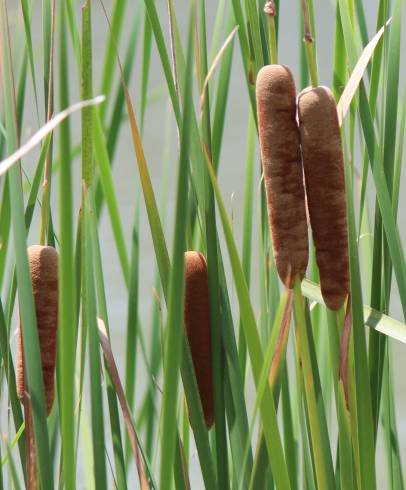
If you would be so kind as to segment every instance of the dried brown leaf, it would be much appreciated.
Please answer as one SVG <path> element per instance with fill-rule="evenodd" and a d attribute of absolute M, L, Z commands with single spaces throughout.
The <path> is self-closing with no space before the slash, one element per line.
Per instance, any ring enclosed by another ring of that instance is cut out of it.
<path fill-rule="evenodd" d="M 149 485 L 145 473 L 144 466 L 138 444 L 138 439 L 124 392 L 120 379 L 114 358 L 104 322 L 99 318 L 97 318 L 100 342 L 102 347 L 103 353 L 108 365 L 111 377 L 119 400 L 128 434 L 134 456 L 140 484 L 142 490 L 149 490 Z"/>

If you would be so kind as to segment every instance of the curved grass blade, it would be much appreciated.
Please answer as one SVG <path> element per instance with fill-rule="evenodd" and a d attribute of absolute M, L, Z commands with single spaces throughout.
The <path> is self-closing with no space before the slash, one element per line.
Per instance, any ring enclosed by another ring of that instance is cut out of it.
<path fill-rule="evenodd" d="M 24 424 L 23 415 L 20 402 L 17 395 L 15 371 L 9 346 L 9 336 L 6 325 L 2 303 L 0 302 L 0 342 L 1 356 L 4 361 L 10 402 L 12 411 L 16 433 L 15 439 L 10 446 L 10 450 L 18 442 L 20 458 L 22 468 L 25 468 L 26 463 L 25 446 L 25 438 L 20 436 L 24 429 Z M 6 461 L 2 461 L 1 464 L 4 465 Z M 23 472 L 24 480 L 25 478 L 25 472 Z"/>
<path fill-rule="evenodd" d="M 142 66 L 141 89 L 140 114 L 140 123 L 141 133 L 143 133 L 144 124 L 145 118 L 145 114 L 147 103 L 148 89 L 149 75 L 150 69 L 152 30 L 150 22 L 147 14 L 145 11 L 144 20 L 144 36 L 143 49 Z"/>
<path fill-rule="evenodd" d="M 177 95 L 170 62 L 164 39 L 162 30 L 154 1 L 144 0 L 145 7 L 147 12 L 154 36 L 161 62 L 162 68 L 163 69 L 170 97 L 179 129 L 181 125 L 181 113 Z"/>
<path fill-rule="evenodd" d="M 404 145 L 405 138 L 406 132 L 406 84 L 405 89 L 403 95 L 403 101 L 401 109 L 399 111 L 399 118 L 400 122 L 399 127 L 399 133 L 394 173 L 394 181 L 393 198 L 392 200 L 395 219 L 397 219 L 398 215 L 399 194 L 400 190 L 402 168 Z"/>
<path fill-rule="evenodd" d="M 337 111 L 340 125 L 341 126 L 353 99 L 367 67 L 381 38 L 385 32 L 385 28 L 389 25 L 392 19 L 390 18 L 386 23 L 375 35 L 364 49 L 346 85 L 337 105 Z"/>
<path fill-rule="evenodd" d="M 334 62 L 333 91 L 336 100 L 339 100 L 340 96 L 341 96 L 346 84 L 346 76 L 347 72 L 346 61 L 346 54 L 344 41 L 341 22 L 339 5 L 337 3 L 336 8 L 335 35 L 334 58 Z M 300 54 L 303 56 L 303 47 Z M 340 111 L 337 106 L 338 115 Z M 302 85 L 303 89 L 307 84 Z"/>
<path fill-rule="evenodd" d="M 106 375 L 106 388 L 108 400 L 112 441 L 113 445 L 117 485 L 124 490 L 127 486 L 121 432 L 117 402 L 110 375 Z M 82 113 L 82 180 L 83 184 L 82 197 L 82 209 L 89 205 L 84 202 L 89 188 L 93 192 L 93 133 L 92 129 L 93 121 L 92 108 L 85 113 Z M 91 25 L 91 17 L 90 4 L 88 1 L 82 8 L 83 21 L 82 32 L 82 97 L 87 98 L 92 96 L 92 72 L 91 68 L 92 60 Z M 90 220 L 88 224 L 92 238 L 93 265 L 96 281 L 96 288 L 99 305 L 100 315 L 107 320 L 107 308 L 106 303 L 98 237 L 93 220 L 94 214 L 92 210 L 85 219 L 85 224 Z M 83 245 L 82 297 L 83 298 L 82 311 L 82 352 L 81 363 L 84 367 L 85 359 L 86 339 L 88 327 L 86 323 L 87 307 L 87 282 L 86 263 L 87 257 L 85 249 L 86 238 L 83 233 Z M 81 391 L 83 387 L 83 368 L 81 375 Z M 84 234 L 86 227 L 81 227 Z"/>
<path fill-rule="evenodd" d="M 25 429 L 25 422 L 22 423 L 22 424 L 16 432 L 15 436 L 11 442 L 11 444 L 8 444 L 8 449 L 7 453 L 1 460 L 1 466 L 4 466 L 8 461 L 11 456 L 10 449 L 13 449 L 18 442 L 24 438 L 22 436 Z"/>
<path fill-rule="evenodd" d="M 251 57 L 250 52 L 248 36 L 245 26 L 245 22 L 240 0 L 232 0 L 235 21 L 239 27 L 238 33 L 239 41 L 244 68 L 244 73 L 246 78 L 247 88 L 253 113 L 255 118 L 255 122 L 257 125 L 256 114 L 255 86 L 256 72 L 254 69 L 254 62 Z"/>
<path fill-rule="evenodd" d="M 111 94 L 111 86 L 114 74 L 114 61 L 118 47 L 122 31 L 123 23 L 125 19 L 125 12 L 127 4 L 127 0 L 116 0 L 114 3 L 111 26 L 104 58 L 101 88 L 101 94 Z M 105 114 L 108 106 L 107 102 L 100 112 L 100 118 L 102 123 L 104 122 Z"/>
<path fill-rule="evenodd" d="M 110 216 L 110 220 L 115 239 L 124 280 L 128 285 L 129 265 L 123 230 L 122 223 L 113 182 L 107 149 L 106 146 L 104 133 L 99 112 L 94 110 L 93 115 L 93 134 L 95 155 L 98 167 L 100 180 Z"/>
<path fill-rule="evenodd" d="M 9 198 L 10 187 L 9 178 L 7 174 L 6 174 L 3 180 L 3 186 L 2 199 L 0 211 L 0 237 L 1 241 L 0 258 L 0 284 L 3 285 L 4 275 L 6 268 L 7 255 L 9 246 L 11 230 L 11 220 L 10 197 Z"/>
<path fill-rule="evenodd" d="M 393 200 L 394 187 L 398 184 L 394 182 L 394 176 L 396 161 L 396 149 L 398 117 L 398 100 L 400 69 L 400 51 L 403 2 L 398 0 L 394 3 L 393 10 L 394 21 L 390 30 L 389 45 L 388 47 L 390 56 L 387 63 L 387 78 L 385 108 L 384 133 L 383 146 L 383 165 L 388 186 L 389 195 L 391 199 L 393 212 L 394 216 L 397 216 L 397 210 L 394 206 L 396 201 Z M 385 311 L 389 311 L 390 296 L 392 283 L 392 266 L 390 253 L 386 238 L 383 243 L 384 273 Z M 379 401 L 380 390 L 382 382 L 382 373 L 383 367 L 382 362 L 385 357 L 385 339 L 381 338 L 379 349 L 378 379 L 376 384 L 378 388 L 377 398 Z M 379 405 L 373 409 L 377 421 L 379 412 Z"/>
<path fill-rule="evenodd" d="M 49 97 L 53 98 L 52 93 L 49 92 L 50 72 L 51 61 L 53 56 L 52 52 L 53 48 L 51 40 L 52 36 L 52 6 L 53 0 L 42 0 L 42 43 L 44 56 L 43 57 L 43 86 L 44 92 L 45 114 L 45 118 L 47 115 L 49 104 Z"/>
<path fill-rule="evenodd" d="M 21 0 L 21 5 L 23 16 L 27 50 L 32 81 L 33 87 L 37 116 L 39 119 L 39 111 L 38 100 L 36 79 L 34 63 L 34 58 L 32 44 L 32 38 L 30 22 L 31 24 L 31 14 L 30 9 L 28 4 L 28 0 Z"/>
<path fill-rule="evenodd" d="M 289 387 L 292 386 L 292 375 L 289 374 L 287 367 L 287 362 L 284 363 L 281 383 L 282 411 L 283 423 L 284 441 L 284 445 L 289 474 L 291 483 L 292 490 L 299 489 L 299 470 L 299 454 L 297 429 L 294 424 L 295 420 L 294 408 L 292 406 L 293 402 Z"/>
<path fill-rule="evenodd" d="M 387 72 L 387 79 L 385 109 L 384 136 L 383 146 L 384 150 L 383 159 L 383 165 L 387 179 L 390 197 L 392 197 L 393 189 L 393 182 L 395 158 L 398 115 L 398 98 L 400 70 L 401 33 L 403 6 L 403 0 L 395 0 L 393 10 L 393 22 L 390 28 L 389 47 L 388 47 L 390 55 L 388 59 Z M 386 283 L 390 282 L 392 266 L 387 261 L 385 267 Z M 390 284 L 386 284 L 386 289 L 390 288 Z M 388 253 L 386 248 L 386 255 Z"/>
<path fill-rule="evenodd" d="M 76 485 L 75 435 L 75 418 L 74 414 L 75 392 L 75 373 L 76 335 L 77 328 L 76 315 L 75 271 L 74 267 L 73 218 L 73 202 L 71 162 L 70 157 L 71 141 L 69 121 L 65 119 L 60 125 L 60 172 L 59 199 L 60 221 L 60 236 L 59 289 L 58 334 L 59 395 L 61 420 L 61 433 L 63 448 L 62 458 L 63 472 L 62 476 L 67 490 L 73 490 Z M 65 6 L 64 1 L 60 18 L 60 49 L 59 58 L 60 108 L 65 109 L 68 105 L 69 98 L 68 75 L 67 71 L 69 64 L 67 49 L 66 28 L 64 20 Z"/>
<path fill-rule="evenodd" d="M 123 450 L 123 446 L 116 393 L 114 389 L 111 377 L 108 370 L 105 371 L 106 388 L 108 401 L 110 420 L 111 434 L 113 442 L 114 456 L 117 483 L 119 487 L 124 489 L 127 487 L 125 466 Z M 103 321 L 108 331 L 109 327 L 105 289 L 105 283 L 103 275 L 100 243 L 97 228 L 96 216 L 93 211 L 94 207 L 93 196 L 90 194 L 90 205 L 89 222 L 91 238 L 96 293 L 99 309 L 99 315 Z"/>
<path fill-rule="evenodd" d="M 403 323 L 397 320 L 374 309 L 367 305 L 363 305 L 364 324 L 375 330 L 403 343 L 406 343 L 406 325 Z M 306 279 L 302 283 L 302 294 L 310 300 L 321 305 L 325 305 L 319 285 L 318 285 Z"/>
<path fill-rule="evenodd" d="M 28 234 L 30 229 L 34 211 L 35 204 L 38 198 L 38 193 L 41 181 L 45 160 L 48 150 L 50 141 L 50 137 L 47 137 L 40 154 L 34 177 L 32 181 L 29 195 L 25 211 L 25 226 Z M 7 314 L 7 323 L 9 326 L 12 316 L 17 290 L 16 272 L 14 267 L 8 291 L 7 306 L 6 310 Z M 4 245 L 9 242 L 5 240 L 2 245 L 2 248 L 8 248 Z M 8 194 L 2 198 L 9 200 Z M 8 179 L 6 176 L 6 182 Z M 8 183 L 6 188 L 8 189 Z"/>
<path fill-rule="evenodd" d="M 198 121 L 195 112 L 194 104 L 190 108 L 192 112 L 191 121 L 191 149 L 190 153 L 191 163 L 192 187 L 197 197 L 199 203 L 205 203 L 206 197 L 205 193 L 204 154 L 201 135 L 200 136 Z M 177 109 L 175 105 L 180 109 L 183 101 L 184 105 L 184 99 L 182 95 L 185 91 L 184 82 L 186 78 L 186 63 L 184 51 L 182 45 L 180 32 L 175 10 L 172 5 L 173 1 L 170 0 L 169 7 L 170 5 L 171 30 L 173 38 L 173 49 L 172 47 L 173 56 L 176 61 L 176 69 L 174 73 L 174 78 L 177 85 L 176 89 L 178 97 L 175 102 L 171 99 L 179 131 L 181 131 L 182 125 L 176 117 Z"/>
<path fill-rule="evenodd" d="M 215 418 L 215 429 L 217 472 L 218 484 L 219 488 L 229 488 L 229 479 L 227 441 L 224 393 L 224 352 L 222 344 L 221 334 L 216 326 L 221 324 L 220 290 L 218 277 L 219 260 L 218 255 L 215 205 L 213 193 L 208 176 L 206 176 L 206 189 L 204 205 L 206 240 L 208 271 L 208 279 L 211 329 L 211 337 Z M 204 0 L 200 0 L 199 4 L 200 30 L 200 79 L 205 81 L 200 88 L 201 96 L 200 100 L 202 113 L 201 126 L 203 145 L 211 155 L 212 146 L 211 137 L 210 103 L 209 92 L 207 85 L 216 65 L 216 60 L 208 71 L 207 60 L 206 13 Z M 233 34 L 228 37 L 231 42 Z M 185 97 L 184 104 L 188 103 Z"/>
<path fill-rule="evenodd" d="M 201 92 L 200 99 L 200 109 L 202 112 L 205 104 L 206 91 L 207 93 L 209 83 L 214 74 L 216 69 L 227 49 L 230 44 L 232 44 L 234 37 L 238 30 L 239 26 L 235 26 L 226 39 L 219 50 L 214 59 L 206 75 Z"/>
<path fill-rule="evenodd" d="M 14 245 L 16 260 L 17 283 L 18 284 L 24 347 L 24 356 L 32 407 L 35 438 L 39 463 L 39 472 L 41 483 L 45 488 L 53 488 L 53 477 L 51 469 L 48 434 L 45 412 L 45 403 L 43 379 L 40 364 L 40 354 L 35 312 L 30 273 L 26 248 L 26 232 L 24 216 L 23 197 L 21 182 L 21 168 L 14 166 L 9 173 L 11 220 L 14 238 Z M 1 21 L 0 28 L 2 40 L 2 51 L 3 69 L 1 74 L 4 99 L 5 103 L 5 116 L 7 135 L 7 149 L 9 154 L 17 148 L 19 131 L 17 126 L 16 109 L 16 101 L 14 89 L 14 73 L 13 75 L 7 8 L 4 2 L 1 7 Z"/>
<path fill-rule="evenodd" d="M 249 296 L 248 288 L 238 255 L 232 232 L 211 162 L 208 159 L 207 163 L 213 188 L 220 214 L 229 254 L 240 307 L 240 311 L 253 373 L 255 383 L 258 389 L 260 378 L 260 374 L 263 363 L 263 356 L 254 314 Z M 261 414 L 271 467 L 276 484 L 283 488 L 290 489 L 290 484 L 279 431 L 277 423 L 275 407 L 269 387 L 264 393 L 261 405 Z"/>
<path fill-rule="evenodd" d="M 174 229 L 173 263 L 169 279 L 168 312 L 165 342 L 163 398 L 162 405 L 162 430 L 160 488 L 171 488 L 176 436 L 176 416 L 178 379 L 178 372 L 182 356 L 182 343 L 183 333 L 180 329 L 183 323 L 184 295 L 184 254 L 186 247 L 186 239 L 185 226 L 188 212 L 185 200 L 188 190 L 188 170 L 189 130 L 191 95 L 192 29 L 194 17 L 194 10 L 192 10 L 189 23 L 187 67 L 185 85 L 185 107 L 183 117 L 183 124 L 180 136 L 180 150 L 177 191 L 176 214 Z"/>
<path fill-rule="evenodd" d="M 247 23 L 248 35 L 251 41 L 251 45 L 252 49 L 251 57 L 253 60 L 255 68 L 253 75 L 254 75 L 254 80 L 256 79 L 256 75 L 260 68 L 264 65 L 264 61 L 262 43 L 260 33 L 260 20 L 259 20 L 257 3 L 255 1 L 245 0 L 245 10 L 247 19 Z"/>
<path fill-rule="evenodd" d="M 6 158 L 0 162 L 0 176 L 4 174 L 8 170 L 23 157 L 27 154 L 44 139 L 59 125 L 70 115 L 87 107 L 100 104 L 104 101 L 104 96 L 98 96 L 93 99 L 76 103 L 65 109 L 55 116 L 27 141 L 27 143 L 20 147 Z"/>
<path fill-rule="evenodd" d="M 383 71 L 381 66 L 383 57 L 384 47 L 384 42 L 378 44 L 375 50 L 372 63 L 369 96 L 369 100 L 371 115 L 374 119 L 376 117 L 378 96 L 378 92 Z M 359 222 L 361 227 L 364 208 L 368 176 L 368 154 L 367 149 L 364 149 L 363 172 L 363 176 L 361 188 L 360 207 L 360 217 Z M 388 14 L 388 6 L 386 0 L 379 0 L 376 29 L 378 30 L 384 24 Z M 381 240 L 376 240 L 374 243 L 374 247 L 377 253 L 381 244 Z M 380 287 L 380 280 L 375 282 L 378 290 Z M 377 268 L 377 263 L 376 260 L 373 264 L 373 269 Z M 375 292 L 373 290 L 370 295 L 373 297 Z M 375 254 L 381 256 L 380 250 L 379 253 Z"/>
<path fill-rule="evenodd" d="M 107 488 L 107 481 L 105 455 L 105 441 L 103 411 L 103 402 L 101 388 L 101 365 L 99 351 L 98 326 L 96 320 L 97 316 L 92 253 L 91 238 L 89 230 L 89 205 L 88 200 L 86 198 L 84 218 L 82 225 L 84 243 L 84 247 L 86 254 L 85 265 L 86 263 L 86 299 L 87 303 L 86 308 L 88 332 L 89 356 L 91 396 L 92 433 L 93 449 L 95 487 L 102 490 Z"/>
<path fill-rule="evenodd" d="M 349 246 L 352 314 L 352 325 L 354 353 L 356 412 L 351 414 L 356 420 L 358 428 L 359 459 L 361 482 L 361 489 L 376 489 L 375 458 L 374 427 L 372 413 L 372 404 L 369 378 L 367 353 L 362 304 L 362 293 L 359 266 L 358 248 L 356 240 L 356 233 L 352 187 L 351 182 L 350 169 L 346 165 L 347 212 L 349 232 Z"/>
<path fill-rule="evenodd" d="M 210 64 L 214 58 L 220 47 L 221 38 L 223 29 L 224 16 L 225 12 L 225 0 L 219 0 L 214 20 L 214 24 L 212 37 L 210 49 L 208 53 L 208 60 Z"/>
<path fill-rule="evenodd" d="M 251 262 L 252 234 L 253 195 L 254 163 L 255 137 L 256 133 L 254 120 L 251 109 L 249 115 L 247 135 L 246 166 L 244 198 L 243 233 L 242 261 L 242 265 L 247 283 L 248 287 L 250 286 Z M 241 370 L 243 374 L 243 378 L 245 378 L 247 350 L 243 331 L 240 319 L 240 325 L 238 347 Z"/>
<path fill-rule="evenodd" d="M 137 366 L 137 349 L 139 329 L 138 314 L 139 292 L 139 257 L 140 253 L 139 246 L 139 231 L 140 227 L 139 218 L 140 213 L 139 206 L 139 199 L 137 198 L 135 217 L 132 235 L 131 261 L 129 281 L 127 319 L 125 370 L 125 396 L 128 402 L 129 408 L 132 413 L 134 406 L 136 372 Z M 130 440 L 126 438 L 126 460 L 128 463 L 129 449 L 129 444 Z"/>
<path fill-rule="evenodd" d="M 145 473 L 138 442 L 138 438 L 131 416 L 129 408 L 119 376 L 114 358 L 108 338 L 106 328 L 103 321 L 99 318 L 97 320 L 100 342 L 110 371 L 117 395 L 119 399 L 134 456 L 139 479 L 141 488 L 143 490 L 149 489 L 148 482 Z"/>
<path fill-rule="evenodd" d="M 212 149 L 213 163 L 217 172 L 217 170 L 219 165 L 222 139 L 223 138 L 224 124 L 228 99 L 228 93 L 231 75 L 231 71 L 234 49 L 234 41 L 232 41 L 229 49 L 227 49 L 223 56 L 220 69 L 214 111 L 212 133 L 211 137 L 212 143 Z M 227 33 L 235 25 L 234 17 L 230 11 L 227 23 Z"/>
<path fill-rule="evenodd" d="M 391 487 L 396 489 L 403 490 L 404 485 L 401 456 L 401 452 L 399 442 L 399 438 L 395 412 L 395 399 L 393 385 L 393 373 L 392 371 L 393 359 L 390 342 L 387 346 L 388 350 L 385 360 L 383 386 L 383 397 L 382 418 L 383 426 L 385 433 L 386 452 L 388 457 L 388 470 L 390 477 Z"/>
<path fill-rule="evenodd" d="M 307 409 L 310 437 L 317 484 L 321 488 L 334 488 L 335 484 L 334 477 L 334 473 L 332 461 L 323 401 L 318 375 L 318 371 L 311 332 L 306 317 L 301 292 L 299 279 L 296 279 L 294 289 L 294 305 L 296 329 L 296 336 L 297 352 L 300 357 L 299 361 L 302 367 L 304 390 Z"/>
<path fill-rule="evenodd" d="M 81 96 L 82 100 L 92 99 L 93 94 L 93 73 L 92 34 L 91 11 L 91 3 L 87 1 L 82 7 L 82 46 L 81 69 Z M 92 136 L 93 110 L 91 106 L 82 108 L 81 114 L 82 134 L 81 148 L 82 150 L 82 180 L 88 189 L 92 184 L 94 171 L 93 164 L 93 143 Z"/>
<path fill-rule="evenodd" d="M 74 0 L 66 0 L 66 10 L 67 18 L 75 56 L 78 66 L 80 66 L 81 50 L 81 40 L 78 26 L 76 21 L 74 9 Z"/>
<path fill-rule="evenodd" d="M 404 252 L 392 211 L 392 205 L 386 179 L 381 179 L 384 171 L 380 157 L 379 147 L 377 142 L 372 118 L 364 86 L 361 81 L 360 88 L 360 106 L 359 108 L 363 132 L 374 179 L 377 196 L 389 249 L 398 285 L 403 312 L 406 319 L 406 268 Z M 356 47 L 349 27 L 350 23 L 348 16 L 347 8 L 343 0 L 339 0 L 340 4 L 340 9 L 343 25 L 344 37 L 351 64 L 355 65 L 357 57 L 356 52 Z"/>
<path fill-rule="evenodd" d="M 281 389 L 281 378 L 286 368 L 285 360 L 287 343 L 289 334 L 293 301 L 293 293 L 289 290 L 285 290 L 277 309 L 264 358 L 264 364 L 261 373 L 259 387 L 257 391 L 254 410 L 250 426 L 250 439 L 252 433 L 265 388 L 268 384 L 271 388 L 275 404 L 278 407 Z M 262 426 L 259 433 L 255 459 L 253 469 L 251 476 L 250 488 L 263 488 L 269 476 L 269 461 Z M 288 468 L 295 464 L 294 459 L 290 461 L 286 461 Z M 292 488 L 294 481 L 294 475 L 289 473 Z"/>
<path fill-rule="evenodd" d="M 123 121 L 125 96 L 121 82 L 119 80 L 109 125 L 107 131 L 107 137 L 106 144 L 111 166 L 114 164 L 114 158 L 117 146 L 119 133 Z M 127 46 L 123 70 L 123 77 L 126 85 L 128 85 L 134 64 L 135 55 L 138 44 L 140 20 L 140 8 L 137 8 L 134 17 L 131 34 Z M 104 198 L 101 183 L 97 180 L 95 195 L 97 217 L 100 217 Z"/>

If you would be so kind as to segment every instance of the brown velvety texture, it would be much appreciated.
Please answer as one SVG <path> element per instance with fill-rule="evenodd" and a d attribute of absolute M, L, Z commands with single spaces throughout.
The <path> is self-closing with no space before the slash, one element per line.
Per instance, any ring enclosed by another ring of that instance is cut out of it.
<path fill-rule="evenodd" d="M 40 346 L 43 377 L 45 391 L 47 414 L 51 412 L 54 396 L 54 377 L 56 358 L 58 307 L 58 255 L 54 247 L 34 245 L 28 248 L 28 255 L 32 284 Z M 23 402 L 24 398 L 24 365 L 22 332 L 19 318 L 19 325 L 17 335 L 17 354 L 16 365 L 17 391 L 19 399 Z"/>
<path fill-rule="evenodd" d="M 298 274 L 302 279 L 305 274 L 308 262 L 308 237 L 302 164 L 301 160 L 299 131 L 296 120 L 296 91 L 293 77 L 289 69 L 282 65 L 269 65 L 262 68 L 258 74 L 256 84 L 256 94 L 260 144 L 270 226 L 272 234 L 273 252 L 278 274 L 285 285 L 289 288 L 293 288 L 295 279 Z"/>
<path fill-rule="evenodd" d="M 342 306 L 349 292 L 348 230 L 347 226 L 344 167 L 342 147 L 335 100 L 330 89 L 326 87 L 306 88 L 299 96 L 298 106 L 300 131 L 307 197 L 309 213 L 316 251 L 316 258 L 320 274 L 321 291 L 325 302 L 330 309 L 337 310 Z"/>
<path fill-rule="evenodd" d="M 184 316 L 186 332 L 190 348 L 203 410 L 206 423 L 209 428 L 213 425 L 214 419 L 214 406 L 212 372 L 212 361 L 210 317 L 207 265 L 204 257 L 201 253 L 193 251 L 189 251 L 185 253 L 185 295 Z"/>

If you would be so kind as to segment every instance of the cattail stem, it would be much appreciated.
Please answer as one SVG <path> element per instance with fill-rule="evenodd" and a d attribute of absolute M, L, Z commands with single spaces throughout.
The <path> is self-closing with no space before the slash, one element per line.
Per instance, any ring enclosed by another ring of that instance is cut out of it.
<path fill-rule="evenodd" d="M 27 486 L 28 490 L 37 490 L 38 486 L 37 474 L 36 453 L 35 441 L 33 424 L 31 403 L 29 397 L 27 384 L 25 388 L 24 404 L 25 420 L 26 442 L 26 455 L 27 477 Z"/>
<path fill-rule="evenodd" d="M 327 424 L 323 408 L 318 407 L 324 407 L 321 394 L 316 394 L 316 385 L 317 381 L 314 376 L 312 365 L 312 349 L 311 344 L 312 340 L 308 333 L 304 301 L 302 294 L 300 277 L 296 277 L 294 288 L 294 304 L 296 343 L 298 354 L 299 363 L 303 371 L 303 381 L 306 400 L 310 432 L 310 439 L 314 450 L 315 474 L 318 487 L 323 489 L 334 488 L 335 484 L 334 479 L 334 472 L 330 449 L 324 435 L 327 434 Z"/>
<path fill-rule="evenodd" d="M 50 169 L 52 161 L 52 139 L 46 156 L 45 165 L 43 187 L 43 195 L 41 211 L 40 236 L 40 244 L 45 246 L 46 240 L 46 235 L 49 223 L 50 203 Z M 51 38 L 50 57 L 49 72 L 48 89 L 47 112 L 47 121 L 51 120 L 53 109 L 53 84 L 54 62 L 54 42 L 55 8 L 55 0 L 53 0 L 51 14 Z"/>
<path fill-rule="evenodd" d="M 265 2 L 264 8 L 264 12 L 268 17 L 269 23 L 268 21 L 269 33 L 269 40 L 270 58 L 271 64 L 277 64 L 278 62 L 277 44 L 276 35 L 276 29 L 275 22 L 276 10 L 275 5 L 273 0 L 269 0 Z"/>
<path fill-rule="evenodd" d="M 48 223 L 50 204 L 50 190 L 49 181 L 46 179 L 43 184 L 43 193 L 41 209 L 40 233 L 40 237 L 39 241 L 40 245 L 45 245 L 46 241 L 46 232 L 48 227 Z M 47 160 L 49 159 L 49 156 L 46 156 Z"/>
<path fill-rule="evenodd" d="M 308 0 L 301 0 L 303 14 L 304 30 L 304 36 L 305 50 L 311 81 L 313 87 L 317 87 L 319 83 L 318 82 L 318 73 L 315 50 L 315 45 L 314 38 L 311 31 L 311 24 L 308 5 Z"/>

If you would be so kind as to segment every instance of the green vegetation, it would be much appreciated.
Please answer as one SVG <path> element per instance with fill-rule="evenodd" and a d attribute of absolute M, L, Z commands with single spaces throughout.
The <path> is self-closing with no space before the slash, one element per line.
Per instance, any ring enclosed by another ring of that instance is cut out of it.
<path fill-rule="evenodd" d="M 307 277 L 291 291 L 285 290 L 276 274 L 259 158 L 255 98 L 255 78 L 263 64 L 284 62 L 279 45 L 283 38 L 278 16 L 295 7 L 300 14 L 296 37 L 289 37 L 289 48 L 299 52 L 297 90 L 320 83 L 321 62 L 318 58 L 316 2 L 307 0 L 292 2 L 241 0 L 215 2 L 215 17 L 208 19 L 206 0 L 153 2 L 49 0 L 1 1 L 0 14 L 0 368 L 1 404 L 0 487 L 20 489 L 29 484 L 26 448 L 28 439 L 23 410 L 16 393 L 15 352 L 16 316 L 21 318 L 37 463 L 32 488 L 111 488 L 306 489 L 372 490 L 376 488 L 404 489 L 404 479 L 397 416 L 406 417 L 406 407 L 397 403 L 394 382 L 393 343 L 406 344 L 406 260 L 398 222 L 400 194 L 405 191 L 403 167 L 406 120 L 406 92 L 400 75 L 405 66 L 402 31 L 403 0 L 377 0 L 375 32 L 369 32 L 365 12 L 373 8 L 368 0 L 335 0 L 333 61 L 322 72 L 330 71 L 340 115 L 345 167 L 351 291 L 347 304 L 335 313 L 323 304 L 312 242 Z M 184 332 L 184 251 L 200 250 L 207 259 L 211 325 L 215 424 L 207 431 L 189 347 Z M 55 246 L 59 254 L 59 313 L 55 403 L 47 418 L 27 246 L 35 243 Z M 245 89 L 238 95 L 246 101 L 247 154 L 231 164 L 245 169 L 241 244 L 237 242 L 234 224 L 222 190 L 223 149 L 234 144 L 227 131 L 231 76 L 242 79 Z M 114 164 L 121 144 L 132 166 L 134 225 L 131 233 L 126 235 Z M 114 257 L 119 265 L 114 279 L 121 289 L 122 318 L 127 318 L 124 353 L 115 352 L 113 341 L 119 326 L 109 322 L 113 307 L 106 285 L 106 257 Z M 140 236 L 143 225 L 152 239 L 156 268 L 150 320 L 141 313 L 141 294 L 147 295 L 140 273 L 143 257 Z M 149 162 L 144 147 L 152 105 L 167 106 L 176 129 L 158 120 L 164 161 Z M 166 85 L 152 89 L 151 69 L 160 71 Z M 108 222 L 112 243 L 101 240 L 101 215 Z M 174 216 L 167 216 L 168 187 L 175 192 Z M 47 128 L 27 145 L 27 119 L 35 132 Z M 403 318 L 393 319 L 391 305 L 399 298 Z M 152 184 L 151 169 L 160 170 L 161 188 Z M 23 146 L 14 162 L 7 158 Z M 148 225 L 139 218 L 145 208 Z M 135 79 L 135 92 L 127 86 Z"/>

